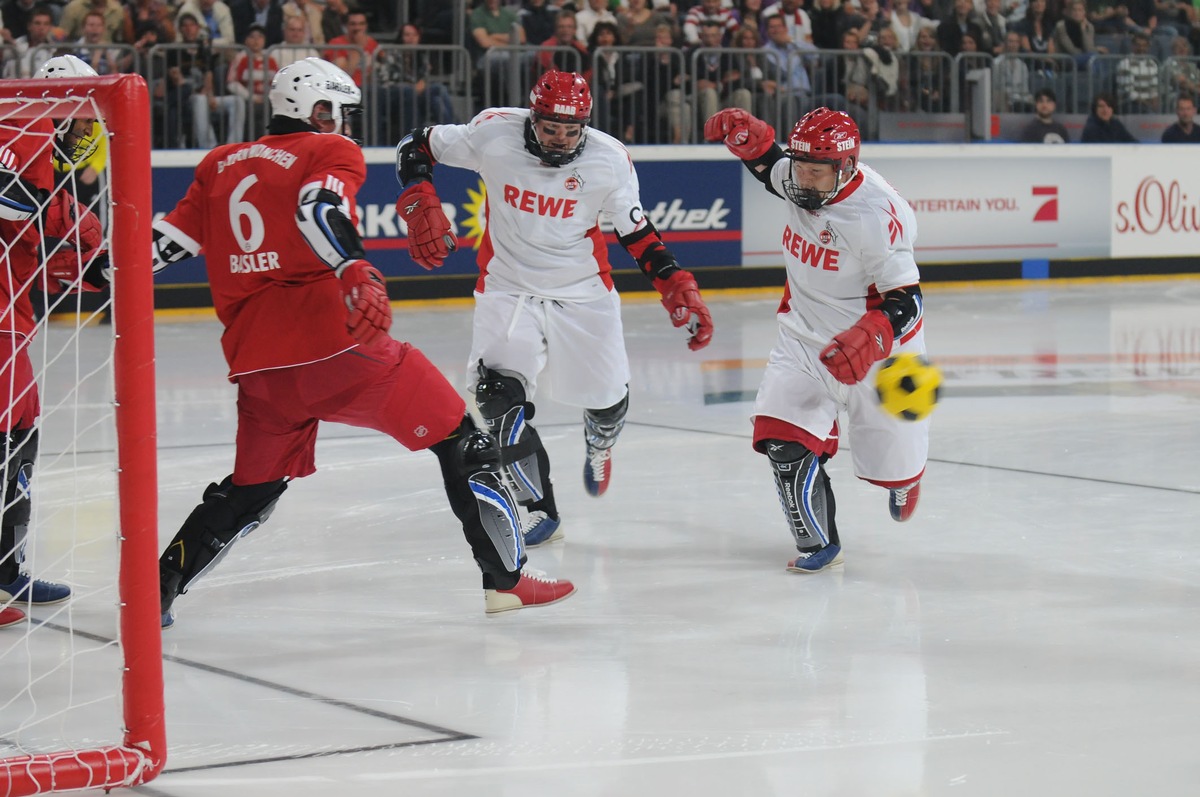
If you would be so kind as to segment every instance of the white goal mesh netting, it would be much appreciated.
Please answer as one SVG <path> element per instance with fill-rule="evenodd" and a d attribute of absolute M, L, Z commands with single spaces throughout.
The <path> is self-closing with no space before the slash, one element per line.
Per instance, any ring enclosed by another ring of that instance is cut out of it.
<path fill-rule="evenodd" d="M 0 168 L 0 184 L 54 159 L 53 189 L 30 219 L 0 219 L 0 253 L 6 297 L 0 324 L 1 391 L 6 403 L 3 427 L 4 525 L 18 528 L 28 506 L 27 534 L 9 533 L 0 552 L 0 636 L 0 797 L 84 786 L 112 786 L 129 780 L 128 625 L 122 618 L 123 539 L 118 450 L 121 390 L 117 352 L 123 331 L 114 322 L 113 295 L 122 298 L 120 285 L 95 291 L 96 264 L 113 252 L 115 235 L 129 234 L 113 201 L 110 111 L 81 85 L 78 98 L 27 97 L 0 87 Z M 75 119 L 94 119 L 90 141 L 72 158 L 63 159 L 56 128 L 66 114 Z M 17 563 L 22 574 L 71 588 L 69 598 L 52 604 L 39 603 L 45 584 L 19 590 L 24 581 L 3 585 Z M 64 192 L 77 203 L 74 216 L 54 210 Z M 153 446 L 153 403 L 142 444 Z M 101 242 L 97 251 L 95 228 L 87 229 L 89 211 L 99 221 Z M 36 457 L 30 462 L 30 431 L 37 434 Z M 32 389 L 37 391 L 41 413 L 31 410 Z M 153 367 L 145 374 L 153 400 Z M 149 202 L 139 211 L 149 217 Z"/>

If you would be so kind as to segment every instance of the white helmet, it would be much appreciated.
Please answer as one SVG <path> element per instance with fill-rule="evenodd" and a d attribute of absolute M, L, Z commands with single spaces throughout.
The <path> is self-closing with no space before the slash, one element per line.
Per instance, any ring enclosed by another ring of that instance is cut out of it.
<path fill-rule="evenodd" d="M 95 152 L 100 140 L 91 134 L 94 122 L 85 135 L 77 135 L 74 131 L 75 119 L 65 119 L 57 123 L 56 128 L 58 135 L 56 156 L 60 161 L 77 163 L 87 159 Z M 98 77 L 98 73 L 88 64 L 74 55 L 66 54 L 49 58 L 35 73 L 35 78 L 49 78 L 53 79 Z M 73 136 L 74 143 L 68 143 L 67 135 Z"/>
<path fill-rule="evenodd" d="M 97 77 L 98 73 L 88 64 L 74 55 L 67 54 L 53 57 L 47 60 L 35 73 L 35 78 L 66 78 Z"/>
<path fill-rule="evenodd" d="M 340 132 L 345 115 L 343 108 L 361 105 L 362 94 L 349 75 L 335 65 L 317 57 L 309 57 L 290 64 L 277 72 L 272 80 L 269 96 L 272 114 L 296 119 L 306 122 L 310 120 L 316 103 L 324 101 L 331 103 L 332 118 Z"/>

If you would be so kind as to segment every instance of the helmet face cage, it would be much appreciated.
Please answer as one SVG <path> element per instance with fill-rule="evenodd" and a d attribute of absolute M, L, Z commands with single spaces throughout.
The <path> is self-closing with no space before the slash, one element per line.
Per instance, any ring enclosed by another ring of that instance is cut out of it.
<path fill-rule="evenodd" d="M 345 72 L 333 64 L 316 57 L 309 57 L 289 65 L 278 71 L 272 80 L 269 96 L 272 114 L 291 118 L 310 123 L 316 104 L 323 101 L 330 104 L 329 117 L 335 124 L 337 132 L 341 133 L 347 116 L 361 108 L 362 91 Z"/>
<path fill-rule="evenodd" d="M 861 140 L 857 124 L 846 113 L 818 107 L 801 118 L 790 134 L 786 154 L 793 162 L 828 163 L 834 167 L 835 179 L 833 189 L 825 193 L 812 188 L 801 188 L 795 181 L 793 168 L 784 182 L 785 193 L 792 202 L 803 209 L 814 211 L 831 201 L 857 173 Z"/>
<path fill-rule="evenodd" d="M 582 151 L 586 142 L 587 130 L 592 107 L 592 97 L 587 82 L 577 73 L 550 71 L 538 78 L 530 94 L 530 121 L 526 128 L 526 148 L 547 165 L 557 167 L 574 160 Z M 542 121 L 571 125 L 581 125 L 579 142 L 570 150 L 545 147 L 540 139 L 537 123 Z"/>
<path fill-rule="evenodd" d="M 78 163 L 90 157 L 99 146 L 99 139 L 95 132 L 94 120 L 80 118 L 80 122 L 87 122 L 85 133 L 77 134 L 75 130 L 76 119 L 70 118 L 56 121 L 57 140 L 54 154 L 59 161 L 65 163 Z M 34 78 L 61 79 L 98 77 L 97 72 L 88 64 L 74 55 L 67 54 L 49 58 L 36 72 Z M 76 140 L 72 143 L 67 140 L 68 135 Z"/>

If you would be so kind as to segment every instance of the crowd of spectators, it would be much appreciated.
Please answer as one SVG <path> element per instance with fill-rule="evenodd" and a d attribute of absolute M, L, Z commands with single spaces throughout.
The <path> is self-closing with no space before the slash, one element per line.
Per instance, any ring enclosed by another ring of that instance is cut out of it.
<path fill-rule="evenodd" d="M 0 68 L 4 77 L 27 77 L 52 54 L 75 52 L 101 74 L 140 71 L 152 88 L 156 147 L 206 147 L 259 135 L 266 119 L 265 88 L 276 70 L 300 58 L 317 54 L 342 66 L 365 90 L 368 143 L 389 144 L 414 125 L 464 121 L 483 106 L 521 103 L 536 75 L 552 67 L 586 74 L 596 96 L 595 125 L 631 143 L 693 141 L 702 119 L 722 108 L 741 107 L 785 129 L 804 112 L 821 104 L 849 112 L 871 138 L 877 111 L 955 113 L 967 107 L 974 76 L 990 69 L 994 112 L 1032 114 L 1040 111 L 1035 97 L 1048 90 L 1069 113 L 1089 114 L 1106 126 L 1096 107 L 1122 114 L 1166 114 L 1200 92 L 1200 69 L 1192 55 L 1200 41 L 1197 7 L 1188 0 L 471 0 L 404 0 L 399 17 L 382 18 L 378 3 L 354 0 L 2 0 L 0 6 Z"/>

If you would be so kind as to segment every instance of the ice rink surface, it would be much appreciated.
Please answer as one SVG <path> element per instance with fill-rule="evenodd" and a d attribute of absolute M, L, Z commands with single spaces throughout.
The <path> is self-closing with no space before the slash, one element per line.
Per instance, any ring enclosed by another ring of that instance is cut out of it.
<path fill-rule="evenodd" d="M 845 567 L 808 577 L 784 571 L 793 550 L 766 461 L 750 449 L 749 411 L 775 331 L 776 295 L 712 296 L 716 335 L 709 349 L 691 354 L 656 301 L 628 299 L 623 310 L 633 375 L 629 421 L 615 450 L 612 488 L 599 500 L 584 493 L 581 413 L 538 395 L 535 423 L 549 450 L 566 540 L 531 552 L 531 565 L 575 581 L 579 592 L 560 605 L 487 617 L 475 566 L 444 498 L 435 458 L 358 429 L 327 427 L 319 440 L 317 474 L 293 484 L 270 519 L 177 603 L 178 623 L 164 638 L 170 753 L 165 772 L 135 794 L 181 797 L 307 797 L 319 795 L 654 797 L 1120 796 L 1200 794 L 1200 281 L 926 287 L 926 342 L 946 376 L 919 509 L 906 525 L 889 519 L 885 491 L 854 479 L 846 451 L 830 461 Z M 161 540 L 165 545 L 207 485 L 231 471 L 235 416 L 214 320 L 158 325 Z M 415 343 L 460 386 L 469 344 L 470 308 L 397 308 L 393 335 Z"/>

